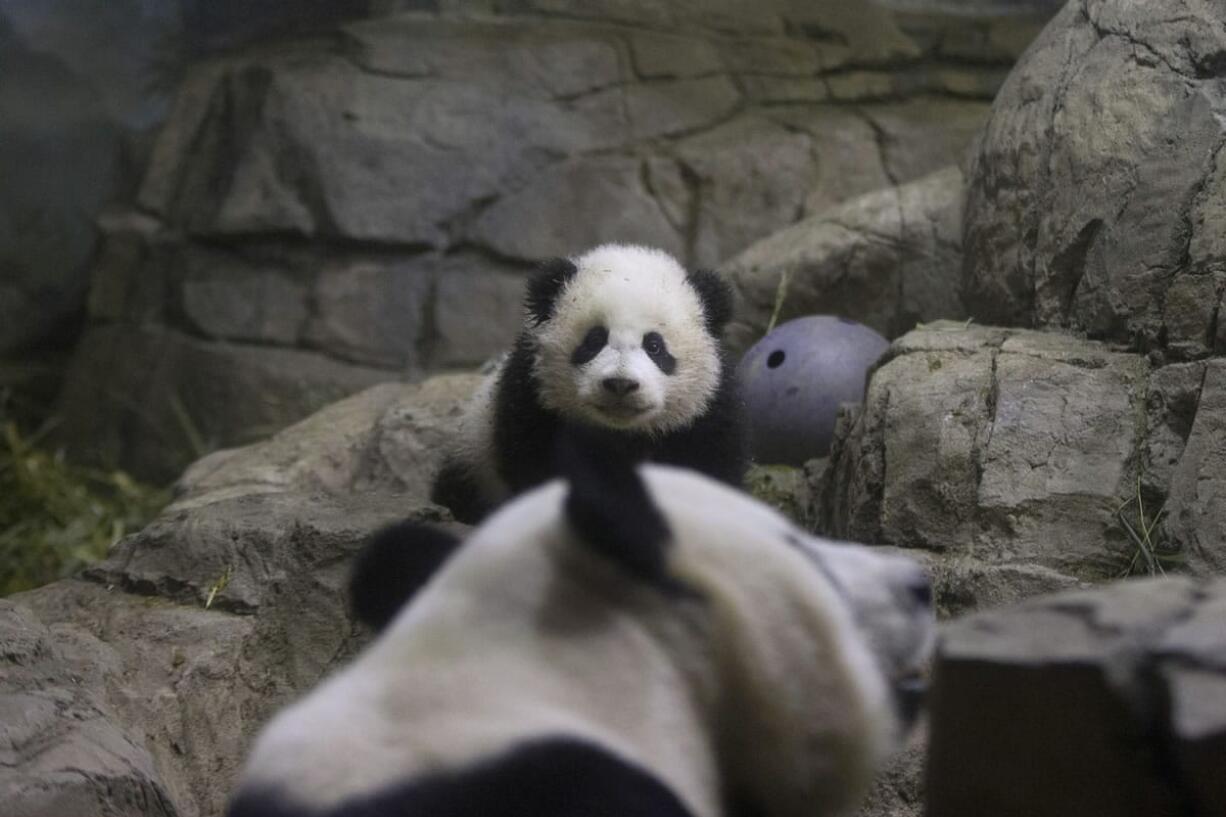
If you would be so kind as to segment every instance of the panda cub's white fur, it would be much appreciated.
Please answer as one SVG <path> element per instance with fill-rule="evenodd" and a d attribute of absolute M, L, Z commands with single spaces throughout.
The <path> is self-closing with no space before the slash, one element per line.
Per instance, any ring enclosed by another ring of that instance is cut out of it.
<path fill-rule="evenodd" d="M 689 272 L 666 252 L 639 246 L 607 244 L 576 257 L 546 262 L 528 285 L 526 322 L 513 348 L 470 401 L 434 486 L 434 500 L 451 508 L 461 521 L 474 522 L 510 497 L 555 475 L 551 462 L 556 434 L 569 426 L 583 426 L 613 437 L 639 460 L 651 460 L 690 467 L 731 484 L 739 484 L 747 461 L 744 418 L 731 367 L 725 363 L 721 334 L 732 312 L 732 291 L 718 275 L 704 271 Z"/>
<path fill-rule="evenodd" d="M 630 813 L 666 817 L 726 817 L 738 807 L 760 817 L 830 817 L 852 808 L 902 731 L 892 698 L 893 685 L 927 660 L 934 624 L 926 579 L 912 561 L 811 537 L 756 500 L 690 471 L 647 465 L 629 477 L 601 459 L 568 485 L 555 480 L 507 505 L 473 533 L 362 655 L 269 725 L 251 755 L 231 817 L 255 815 L 515 815 L 542 817 Z M 591 751 L 598 760 L 590 778 L 570 770 L 567 759 Z M 542 763 L 523 760 L 543 751 Z"/>

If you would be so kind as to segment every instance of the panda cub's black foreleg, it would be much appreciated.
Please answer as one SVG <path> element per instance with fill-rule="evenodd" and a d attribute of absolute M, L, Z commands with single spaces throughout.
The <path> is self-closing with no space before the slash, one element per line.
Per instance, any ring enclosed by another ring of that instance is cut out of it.
<path fill-rule="evenodd" d="M 430 500 L 450 510 L 457 521 L 467 524 L 476 524 L 493 510 L 493 505 L 463 464 L 450 460 L 445 460 L 436 476 L 432 486 Z"/>

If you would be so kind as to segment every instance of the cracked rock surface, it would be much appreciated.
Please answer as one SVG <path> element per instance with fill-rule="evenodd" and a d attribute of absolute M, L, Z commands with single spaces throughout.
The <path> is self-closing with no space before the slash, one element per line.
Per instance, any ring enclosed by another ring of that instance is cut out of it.
<path fill-rule="evenodd" d="M 928 813 L 944 815 L 1090 815 L 1219 814 L 1226 810 L 1222 765 L 1226 745 L 1226 579 L 1200 582 L 1185 577 L 1134 581 L 1088 591 L 1073 591 L 1031 600 L 1012 608 L 979 613 L 944 627 L 938 652 L 930 717 Z"/>
<path fill-rule="evenodd" d="M 728 331 L 732 347 L 741 352 L 763 335 L 782 290 L 779 322 L 809 314 L 833 314 L 863 322 L 888 338 L 899 336 L 920 321 L 962 317 L 966 312 L 959 295 L 963 178 L 957 167 L 948 167 L 907 184 L 868 193 L 803 220 L 756 243 L 722 267 L 738 293 L 736 320 Z"/>
<path fill-rule="evenodd" d="M 1226 362 L 1220 359 L 1152 367 L 1145 356 L 1062 334 L 939 322 L 912 331 L 896 341 L 870 376 L 864 404 L 843 410 L 828 466 L 818 481 L 817 529 L 832 535 L 930 552 L 944 605 L 949 613 L 1131 572 L 1157 571 L 1134 537 L 1148 530 L 1150 547 L 1169 565 L 1178 562 L 1197 574 L 1221 573 L 1226 567 L 1226 404 Z"/>
<path fill-rule="evenodd" d="M 270 715 L 353 654 L 365 636 L 350 619 L 344 591 L 350 560 L 367 535 L 381 525 L 405 517 L 447 522 L 447 513 L 425 499 L 442 438 L 477 381 L 475 375 L 434 377 L 416 385 L 386 384 L 352 396 L 256 445 L 216 453 L 197 462 L 179 482 L 176 501 L 142 531 L 119 542 L 107 560 L 70 579 L 0 600 L 0 812 L 15 817 L 106 815 L 121 817 L 219 817 L 254 734 Z"/>
<path fill-rule="evenodd" d="M 250 441 L 374 381 L 478 364 L 510 341 L 518 324 L 522 275 L 540 257 L 577 252 L 603 240 L 642 242 L 664 247 L 694 265 L 716 265 L 778 229 L 877 189 L 905 184 L 956 162 L 984 118 L 1003 76 L 1051 12 L 1036 6 L 1008 13 L 996 7 L 950 9 L 919 3 L 896 11 L 870 3 L 634 3 L 543 1 L 506 4 L 379 4 L 387 14 L 345 24 L 312 38 L 261 43 L 199 63 L 187 76 L 152 152 L 135 207 L 103 220 L 104 243 L 92 276 L 89 327 L 62 398 L 64 439 L 79 456 L 113 459 L 149 477 L 170 478 L 197 454 L 184 440 L 224 446 Z M 210 357 L 204 376 L 227 400 L 197 402 L 186 359 Z M 265 393 L 259 385 L 272 370 L 304 371 Z M 155 434 L 170 453 L 160 460 L 139 441 Z"/>
<path fill-rule="evenodd" d="M 967 302 L 977 320 L 1008 325 L 1068 327 L 1173 359 L 1194 359 L 1225 352 L 1220 314 L 1226 283 L 1226 246 L 1221 225 L 1226 216 L 1226 5 L 1210 0 L 1073 0 L 1059 13 L 1016 66 L 995 100 L 991 117 L 971 159 L 964 238 Z"/>

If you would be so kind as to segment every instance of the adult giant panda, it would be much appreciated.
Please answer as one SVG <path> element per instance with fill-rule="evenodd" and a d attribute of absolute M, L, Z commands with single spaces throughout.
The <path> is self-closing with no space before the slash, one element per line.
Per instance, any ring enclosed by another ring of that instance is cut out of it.
<path fill-rule="evenodd" d="M 732 314 L 732 291 L 717 274 L 705 271 L 688 272 L 665 251 L 609 243 L 575 258 L 548 261 L 528 283 L 526 322 L 510 353 L 478 391 L 461 422 L 455 447 L 447 456 L 434 484 L 433 498 L 465 522 L 475 522 L 505 500 L 556 475 L 549 455 L 559 428 L 576 424 L 602 433 L 639 459 L 688 466 L 731 484 L 741 484 L 747 460 L 745 423 L 731 368 L 725 361 L 720 335 Z"/>
<path fill-rule="evenodd" d="M 650 464 L 635 469 L 627 459 L 585 448 L 563 469 L 570 482 L 553 481 L 504 506 L 462 544 L 439 531 L 403 523 L 374 540 L 352 580 L 356 609 L 382 633 L 347 667 L 276 717 L 256 742 L 228 817 L 829 817 L 850 809 L 903 731 L 909 708 L 902 693 L 931 648 L 933 625 L 929 584 L 909 559 L 812 538 L 765 505 L 692 471 Z"/>

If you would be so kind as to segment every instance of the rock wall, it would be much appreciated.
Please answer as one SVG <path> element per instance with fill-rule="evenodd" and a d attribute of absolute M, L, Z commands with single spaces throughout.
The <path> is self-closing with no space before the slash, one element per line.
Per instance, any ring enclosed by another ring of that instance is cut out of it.
<path fill-rule="evenodd" d="M 956 161 L 987 113 L 989 99 L 1046 14 L 950 13 L 922 9 L 894 12 L 866 3 L 579 3 L 543 1 L 504 4 L 376 4 L 386 15 L 333 28 L 318 36 L 258 45 L 201 63 L 189 73 L 153 150 L 134 211 L 107 217 L 103 253 L 93 272 L 90 325 L 63 396 L 66 440 L 79 455 L 119 460 L 147 476 L 169 477 L 196 452 L 177 446 L 158 458 L 141 445 L 147 437 L 180 438 L 185 411 L 165 412 L 163 395 L 176 394 L 206 445 L 230 445 L 252 437 L 251 413 L 275 427 L 302 416 L 355 384 L 480 363 L 509 340 L 518 324 L 521 277 L 534 261 L 612 239 L 661 245 L 695 265 L 715 265 L 779 228 L 873 190 L 910 181 Z M 222 390 L 245 397 L 199 406 L 182 393 L 192 387 L 162 356 L 186 345 L 226 359 L 231 375 Z M 250 390 L 291 349 L 308 373 L 299 392 Z M 124 337 L 138 369 L 105 350 Z M 125 388 L 99 388 L 100 371 Z M 119 390 L 143 412 L 105 395 Z"/>

